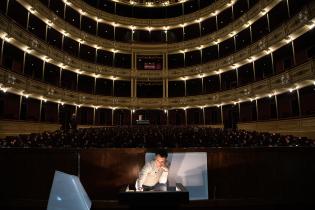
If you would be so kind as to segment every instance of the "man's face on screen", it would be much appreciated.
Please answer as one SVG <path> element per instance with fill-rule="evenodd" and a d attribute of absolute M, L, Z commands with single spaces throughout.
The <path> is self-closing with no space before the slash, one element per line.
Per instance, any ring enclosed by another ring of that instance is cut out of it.
<path fill-rule="evenodd" d="M 159 156 L 161 155 L 156 155 L 155 158 L 156 166 L 159 168 L 165 166 L 166 158 L 164 157 Z"/>

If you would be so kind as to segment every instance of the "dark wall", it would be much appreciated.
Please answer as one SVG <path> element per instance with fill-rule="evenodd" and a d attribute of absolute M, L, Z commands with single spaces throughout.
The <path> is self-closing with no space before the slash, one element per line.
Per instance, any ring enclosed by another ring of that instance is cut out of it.
<path fill-rule="evenodd" d="M 29 149 L 2 149 L 0 152 L 0 199 L 7 200 L 23 199 L 48 200 L 55 170 L 59 170 L 68 173 L 78 175 L 78 152 L 74 151 L 57 150 Z"/>
<path fill-rule="evenodd" d="M 91 199 L 99 200 L 110 199 L 117 199 L 117 195 L 122 186 L 135 183 L 138 174 L 141 168 L 144 163 L 144 149 L 132 149 L 104 149 L 87 150 L 80 152 L 81 173 L 80 174 L 81 181 Z"/>

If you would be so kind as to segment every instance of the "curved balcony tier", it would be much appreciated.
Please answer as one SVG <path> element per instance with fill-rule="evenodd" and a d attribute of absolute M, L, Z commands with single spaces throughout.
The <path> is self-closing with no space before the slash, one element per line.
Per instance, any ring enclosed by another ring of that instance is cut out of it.
<path fill-rule="evenodd" d="M 315 58 L 282 73 L 252 84 L 226 91 L 217 92 L 212 94 L 200 95 L 185 97 L 163 98 L 150 98 L 122 97 L 115 97 L 86 94 L 79 92 L 70 91 L 63 89 L 41 82 L 33 80 L 19 74 L 1 68 L 0 73 L 0 86 L 2 91 L 6 92 L 10 92 L 21 95 L 46 101 L 50 101 L 62 104 L 67 104 L 99 108 L 115 108 L 142 109 L 167 109 L 186 108 L 219 106 L 254 100 L 294 90 L 307 86 L 315 84 Z"/>
<path fill-rule="evenodd" d="M 19 0 L 25 8 L 27 8 L 30 12 L 38 17 L 51 27 L 67 36 L 84 43 L 95 48 L 95 46 L 108 50 L 112 50 L 113 49 L 124 52 L 148 52 L 152 53 L 161 52 L 176 53 L 185 50 L 193 50 L 198 49 L 202 46 L 205 47 L 217 44 L 229 38 L 244 29 L 248 27 L 259 18 L 265 14 L 280 2 L 279 0 L 266 0 L 260 1 L 255 5 L 246 13 L 242 16 L 228 25 L 208 35 L 186 41 L 175 43 L 154 44 L 150 43 L 138 43 L 134 42 L 128 43 L 113 41 L 102 38 L 82 31 L 64 20 L 60 18 L 45 6 L 39 2 L 36 3 L 31 0 Z M 135 24 L 131 22 L 125 27 L 129 28 Z M 164 25 L 160 30 L 165 30 L 165 20 Z M 146 25 L 145 30 L 149 27 L 153 29 L 150 25 Z M 33 11 L 30 11 L 31 7 Z M 176 27 L 182 27 L 181 25 Z"/>
<path fill-rule="evenodd" d="M 297 15 L 290 19 L 288 22 L 253 44 L 227 57 L 201 65 L 198 65 L 180 69 L 159 71 L 141 71 L 129 70 L 99 65 L 83 61 L 59 50 L 38 39 L 33 35 L 21 28 L 4 16 L 0 16 L 0 24 L 1 36 L 5 41 L 9 42 L 27 52 L 34 55 L 47 62 L 78 73 L 88 75 L 95 77 L 100 77 L 111 78 L 116 77 L 120 79 L 125 79 L 136 78 L 140 80 L 148 80 L 146 79 L 159 80 L 165 78 L 176 80 L 185 77 L 191 78 L 198 77 L 203 73 L 203 76 L 207 76 L 230 70 L 257 59 L 262 56 L 270 53 L 282 46 L 290 42 L 314 26 L 315 4 L 313 2 L 312 7 L 308 7 L 303 10 Z"/>

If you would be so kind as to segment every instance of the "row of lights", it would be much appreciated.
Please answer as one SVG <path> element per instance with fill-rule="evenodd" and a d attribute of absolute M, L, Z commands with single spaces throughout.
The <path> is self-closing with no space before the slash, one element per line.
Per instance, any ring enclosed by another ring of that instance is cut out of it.
<path fill-rule="evenodd" d="M 108 22 L 104 20 L 95 16 L 88 14 L 80 8 L 75 8 L 73 9 L 77 9 L 80 14 L 86 16 L 92 17 L 98 22 Z M 206 19 L 205 17 L 200 17 L 202 18 L 198 18 L 191 22 L 184 23 L 177 25 L 179 27 L 184 27 L 187 25 L 194 23 L 194 22 L 199 23 Z M 211 12 L 209 17 L 214 17 L 218 15 L 219 13 L 220 12 L 216 10 L 216 11 Z M 111 22 L 112 26 L 116 27 L 119 26 L 123 26 L 120 24 L 115 22 Z M 66 5 L 70 6 L 73 4 L 67 0 L 63 0 L 63 1 Z M 231 0 L 227 5 L 229 7 L 231 7 L 235 2 L 235 0 Z M 146 5 L 149 6 L 149 7 L 155 5 L 151 2 L 146 2 Z M 154 30 L 160 30 L 161 28 L 161 27 L 155 27 L 157 28 L 151 27 L 153 31 Z M 165 1 L 165 6 L 167 6 L 169 1 L 167 1 L 166 3 Z M 136 4 L 136 2 L 134 1 L 129 1 L 134 3 L 131 4 Z M 188 0 L 179 0 L 182 2 L 186 1 Z M 30 7 L 29 8 L 34 10 L 35 12 L 37 11 Z M 168 26 L 164 26 L 163 28 L 167 27 L 168 28 L 170 27 Z M 144 27 L 148 30 L 148 27 Z M 174 25 L 172 28 L 175 27 Z M 137 26 L 136 28 L 134 29 L 137 29 Z M 138 27 L 138 28 L 142 28 L 140 27 Z M 130 25 L 129 28 L 131 27 Z"/>
<path fill-rule="evenodd" d="M 263 97 L 256 97 L 254 98 L 249 98 L 249 100 L 245 100 L 241 101 L 243 100 L 235 101 L 233 103 L 234 105 L 244 102 L 248 101 L 253 102 L 255 100 L 257 100 L 261 98 L 265 98 Z M 301 87 L 297 85 L 297 86 L 287 89 L 287 92 L 292 93 L 294 91 L 296 91 L 300 89 Z M 281 93 L 280 92 L 274 91 L 271 93 L 266 95 L 270 98 L 272 98 L 272 97 L 277 95 Z M 313 81 L 313 85 L 315 86 L 315 81 Z M 218 105 L 218 107 L 223 105 L 225 104 L 220 104 L 222 105 Z"/>
<path fill-rule="evenodd" d="M 35 12 L 36 14 L 36 10 L 34 8 L 30 7 L 26 8 L 34 14 Z M 53 22 L 52 21 L 47 19 L 45 22 L 50 26 L 53 26 Z M 133 25 L 129 26 L 129 27 L 132 31 L 133 34 L 137 27 Z M 146 27 L 145 29 L 149 31 L 149 32 L 156 29 L 153 27 Z M 62 30 L 61 33 L 66 36 L 69 36 L 70 34 L 64 30 Z M 169 31 L 169 26 L 164 26 L 163 29 L 166 34 L 168 29 Z M 213 40 L 213 44 L 217 44 L 223 40 L 218 39 L 214 41 Z M 82 39 L 78 38 L 77 41 L 82 44 L 86 42 Z M 232 31 L 229 35 L 229 36 L 233 36 L 237 33 L 236 31 Z M 201 45 L 195 48 L 202 50 L 205 46 L 203 45 Z M 246 27 L 249 26 L 251 23 L 251 21 L 249 21 L 243 25 Z M 95 20 L 98 22 L 102 22 L 102 19 L 95 17 Z M 200 19 L 196 19 L 195 22 L 199 22 L 199 23 L 204 19 L 202 18 L 198 18 Z M 67 5 L 71 5 L 71 2 L 67 1 L 69 0 L 64 0 L 64 1 Z M 111 24 L 115 27 L 119 26 L 119 24 L 114 22 Z M 264 13 L 259 13 L 262 14 L 263 14 L 269 10 L 271 9 L 269 8 L 270 9 L 266 8 L 268 9 L 263 9 Z M 178 25 L 181 27 L 185 27 L 186 25 L 186 23 Z M 212 13 L 213 16 L 217 15 L 217 11 L 216 11 Z M 87 14 L 81 9 L 80 9 L 80 13 Z M 187 52 L 186 48 L 185 50 L 181 50 L 180 52 Z M 231 1 L 231 5 L 235 2 Z"/>
<path fill-rule="evenodd" d="M 307 25 L 309 29 L 311 29 L 313 28 L 315 24 L 314 21 L 311 21 L 311 24 Z M 285 40 L 286 43 L 288 43 L 292 41 L 292 37 L 288 36 L 288 39 Z M 260 13 L 262 15 L 264 15 L 267 11 L 267 9 L 263 9 Z M 31 6 L 29 9 L 33 14 L 36 13 L 36 9 L 35 11 Z M 81 44 L 85 43 L 85 41 L 81 39 L 76 40 Z M 221 41 L 219 39 L 214 41 L 213 40 L 213 44 L 217 44 Z M 200 50 L 204 48 L 204 45 L 201 45 L 198 47 L 195 47 Z M 65 32 L 67 31 L 62 31 L 62 32 L 65 36 L 69 36 L 69 33 Z M 47 24 L 51 25 L 53 24 L 50 20 L 46 20 Z M 137 27 L 133 26 L 133 25 L 129 27 L 132 29 L 133 32 L 136 28 Z M 234 31 L 229 34 L 231 36 L 233 36 L 237 33 Z M 182 53 L 186 53 L 187 51 L 187 49 L 179 51 Z M 154 28 L 151 27 L 147 27 L 147 30 L 150 31 Z M 264 51 L 266 54 L 270 53 L 269 49 L 268 49 Z M 249 26 L 251 23 L 249 20 L 248 23 L 245 24 L 245 26 Z M 114 49 L 110 50 L 114 53 L 118 52 L 118 51 Z M 166 33 L 169 27 L 164 27 L 165 31 Z M 65 3 L 68 5 L 72 4 L 71 3 L 67 1 Z M 201 17 L 200 19 L 195 20 L 198 22 L 202 21 Z M 97 49 L 100 49 L 101 47 L 94 45 Z M 113 23 L 114 26 L 116 26 L 119 24 Z M 186 24 L 181 24 L 182 27 L 186 26 L 184 25 Z M 81 11 L 83 12 L 82 9 Z"/>
<path fill-rule="evenodd" d="M 10 42 L 15 39 L 9 37 L 6 33 L 1 34 L 3 35 L 0 34 L 0 37 L 8 42 Z M 26 53 L 32 54 L 33 50 L 30 47 L 26 46 L 22 48 L 22 50 L 28 52 Z M 247 63 L 249 63 L 253 62 L 258 59 L 258 57 L 252 56 L 248 58 L 247 59 Z M 266 55 L 274 51 L 275 49 L 271 47 L 270 47 L 265 50 L 264 51 L 265 55 Z M 52 59 L 45 55 L 40 57 L 46 62 L 50 62 Z M 237 69 L 240 65 L 241 64 L 235 63 L 228 67 L 232 69 Z M 63 69 L 67 68 L 70 66 L 63 64 L 65 63 L 60 63 L 56 66 L 58 66 Z M 76 69 L 75 72 L 79 74 L 83 74 L 86 72 L 79 69 Z M 224 72 L 222 69 L 220 69 L 214 72 L 218 75 Z M 98 74 L 93 73 L 89 75 L 97 78 L 101 76 Z M 201 78 L 205 77 L 206 75 L 200 73 L 198 77 Z M 183 76 L 185 77 L 181 77 L 182 80 L 187 80 L 190 78 Z M 117 53 L 119 51 L 114 49 L 113 49 L 111 50 L 113 53 Z M 187 51 L 186 49 L 182 51 L 182 53 L 186 53 Z M 113 76 L 111 79 L 115 80 L 117 78 Z M 287 38 L 283 40 L 286 42 L 287 42 L 288 38 Z M 198 48 L 201 49 L 202 49 L 203 45 L 202 45 Z M 292 37 L 288 36 L 290 37 L 289 40 L 292 41 Z M 97 45 L 93 47 L 96 47 L 101 48 Z"/>
<path fill-rule="evenodd" d="M 289 43 L 293 41 L 298 36 L 294 35 L 289 35 L 282 41 L 285 43 Z M 315 20 L 313 19 L 312 19 L 305 25 L 306 29 L 310 30 L 314 28 L 315 24 Z M 3 39 L 8 42 L 11 42 L 13 38 L 9 37 L 7 33 L 2 33 L 0 36 Z M 269 54 L 275 50 L 272 46 L 264 50 L 265 55 Z M 22 49 L 27 52 L 31 54 L 33 50 L 29 47 L 25 45 Z M 259 58 L 257 57 L 254 56 L 247 58 L 247 62 L 252 62 Z M 42 59 L 46 61 L 47 62 L 51 61 L 52 59 L 47 56 L 42 56 Z M 237 63 L 230 65 L 230 69 L 236 68 L 241 65 Z M 60 63 L 59 67 L 64 68 L 68 67 L 68 66 L 62 63 Z M 78 68 L 76 71 L 79 75 L 80 74 L 84 73 L 84 71 L 80 71 Z M 220 69 L 216 71 L 216 74 L 221 74 L 223 71 Z M 204 47 L 204 45 L 200 45 L 197 49 L 202 50 Z M 119 52 L 119 51 L 115 49 L 111 49 L 112 52 L 115 53 Z M 180 51 L 181 53 L 185 53 L 189 50 L 185 49 Z M 82 43 L 86 42 L 83 40 L 79 39 L 78 42 Z M 63 31 L 61 32 L 65 35 L 69 35 L 67 32 Z M 97 45 L 94 45 L 95 48 L 100 49 L 101 47 Z M 92 76 L 96 77 L 96 78 L 100 76 L 92 73 Z M 219 41 L 214 41 L 215 44 Z M 184 80 L 186 80 L 185 77 Z"/>
<path fill-rule="evenodd" d="M 296 36 L 289 35 L 283 40 L 285 43 L 289 43 L 293 41 L 296 37 Z M 7 41 L 8 42 L 9 42 L 14 38 L 10 38 L 6 33 L 3 33 L 0 37 Z M 315 21 L 313 20 L 306 25 L 309 30 L 315 27 Z M 274 51 L 275 49 L 271 47 L 270 47 L 265 50 L 264 51 L 265 55 L 266 55 Z M 31 54 L 32 50 L 30 47 L 25 46 L 25 47 L 22 49 L 30 54 Z M 254 56 L 247 58 L 248 63 L 255 61 L 257 58 Z M 47 62 L 51 61 L 52 59 L 47 56 L 44 56 L 41 58 Z M 240 65 L 236 63 L 230 66 L 230 68 L 238 68 Z M 64 63 L 60 63 L 59 67 L 60 67 L 64 69 L 65 68 L 69 66 L 62 64 Z M 80 71 L 78 68 L 76 71 L 76 73 L 80 74 L 84 73 L 84 71 Z M 221 74 L 223 71 L 220 69 L 216 71 L 216 74 Z M 119 51 L 115 49 L 111 49 L 111 52 L 115 53 L 119 52 Z M 204 45 L 200 45 L 197 49 L 202 50 L 204 47 Z M 185 54 L 188 50 L 186 48 L 185 50 L 181 50 L 180 52 Z M 100 76 L 99 75 L 94 73 L 92 76 L 97 78 Z M 101 47 L 97 45 L 93 45 L 96 49 L 100 49 Z M 85 41 L 80 39 L 78 40 L 80 43 L 84 43 Z M 202 76 L 200 73 L 199 78 L 201 78 L 205 76 L 203 73 Z M 63 31 L 61 32 L 65 35 L 70 35 Z M 183 77 L 182 78 L 183 80 L 187 80 L 189 78 Z M 214 41 L 214 43 L 217 43 L 217 41 Z"/>
<path fill-rule="evenodd" d="M 256 96 L 255 98 L 250 98 L 247 100 L 242 100 L 234 101 L 233 103 L 234 105 L 239 104 L 243 102 L 249 101 L 252 102 L 255 100 L 257 100 L 264 97 L 265 96 L 260 97 Z M 6 87 L 1 84 L 0 85 L 0 91 L 4 92 L 5 94 L 10 88 L 11 87 Z M 28 97 L 32 95 L 30 94 L 28 94 L 23 91 L 20 91 L 19 95 L 20 95 L 26 98 L 30 98 Z M 297 86 L 288 89 L 288 90 L 286 91 L 291 93 L 295 90 L 297 90 L 301 87 L 297 85 Z M 276 91 L 271 92 L 273 93 L 267 94 L 270 99 L 273 96 L 275 96 L 279 93 Z M 35 98 L 45 102 L 47 102 L 47 99 L 42 96 L 38 97 L 32 97 Z M 62 105 L 62 106 L 66 103 L 58 99 L 58 101 L 52 101 L 57 103 Z M 228 104 L 229 103 L 223 103 L 215 105 L 218 107 Z M 83 104 L 79 104 L 73 103 L 73 105 L 80 108 L 82 105 Z M 92 105 L 91 107 L 95 108 L 96 109 L 97 109 L 103 106 L 98 106 Z M 205 106 L 199 106 L 201 110 L 207 107 L 207 105 L 203 105 Z M 113 110 L 120 108 L 118 107 L 111 107 Z M 191 107 L 183 107 L 182 109 L 186 110 L 187 109 Z M 167 113 L 168 109 L 164 109 L 164 112 Z M 132 109 L 132 112 L 135 113 L 135 109 Z M 315 86 L 315 81 L 313 81 L 313 85 Z M 193 108 L 192 106 L 191 108 Z"/>

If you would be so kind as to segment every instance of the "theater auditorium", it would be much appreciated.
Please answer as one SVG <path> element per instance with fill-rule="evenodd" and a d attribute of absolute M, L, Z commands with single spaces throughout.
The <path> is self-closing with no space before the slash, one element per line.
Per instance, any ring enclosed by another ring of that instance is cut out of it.
<path fill-rule="evenodd" d="M 128 209 L 214 209 L 218 210 L 277 209 L 315 209 L 315 0 L 0 0 L 0 209 L 16 210 L 73 209 L 81 210 Z M 135 184 L 150 159 L 157 161 L 158 152 L 162 150 L 168 153 L 163 168 L 168 174 L 165 190 L 142 191 Z"/>

